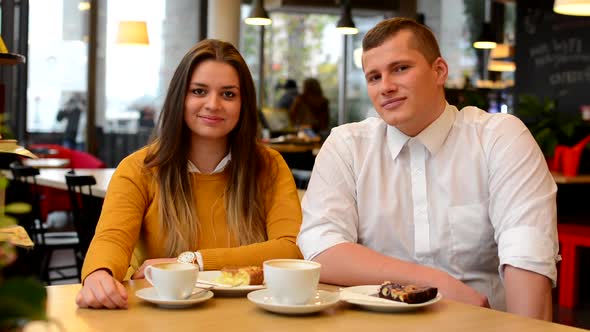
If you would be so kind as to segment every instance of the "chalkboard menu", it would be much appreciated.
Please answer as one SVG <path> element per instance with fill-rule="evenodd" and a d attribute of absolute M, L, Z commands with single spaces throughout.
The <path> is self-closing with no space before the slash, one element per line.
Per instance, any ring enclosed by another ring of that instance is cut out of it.
<path fill-rule="evenodd" d="M 567 16 L 554 13 L 552 9 L 553 0 L 518 0 L 517 6 L 516 53 L 515 59 L 517 67 L 515 75 L 515 91 L 517 96 L 523 93 L 533 94 L 542 98 L 546 97 L 557 100 L 558 111 L 579 114 L 580 105 L 590 105 L 590 17 Z"/>

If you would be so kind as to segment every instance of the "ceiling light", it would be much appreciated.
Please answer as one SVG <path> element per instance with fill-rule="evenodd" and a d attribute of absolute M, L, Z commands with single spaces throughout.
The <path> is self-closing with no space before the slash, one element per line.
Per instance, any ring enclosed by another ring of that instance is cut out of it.
<path fill-rule="evenodd" d="M 490 60 L 488 63 L 488 71 L 505 72 L 514 72 L 516 68 L 516 64 L 512 61 L 494 60 Z"/>
<path fill-rule="evenodd" d="M 144 21 L 120 21 L 119 24 L 116 43 L 119 44 L 142 45 L 149 45 L 149 40 L 147 28 L 147 23 Z"/>
<path fill-rule="evenodd" d="M 341 15 L 337 23 L 336 27 L 337 31 L 342 34 L 349 35 L 356 34 L 359 32 L 354 23 L 352 19 L 351 10 L 350 6 L 349 1 L 343 1 L 341 8 Z"/>
<path fill-rule="evenodd" d="M 249 16 L 245 19 L 245 23 L 249 25 L 270 25 L 272 22 L 266 10 L 265 11 L 262 1 L 264 0 L 255 0 L 253 4 L 252 9 Z"/>
<path fill-rule="evenodd" d="M 88 1 L 81 1 L 78 5 L 78 10 L 81 11 L 86 11 L 90 9 L 90 2 Z"/>
<path fill-rule="evenodd" d="M 500 44 L 497 44 L 496 47 L 491 50 L 490 57 L 492 59 L 510 59 L 514 58 L 515 52 L 515 50 L 513 46 L 508 44 L 502 44 L 504 43 Z"/>
<path fill-rule="evenodd" d="M 590 0 L 555 0 L 553 9 L 556 13 L 565 15 L 582 16 L 590 16 Z"/>
<path fill-rule="evenodd" d="M 473 47 L 475 48 L 482 49 L 492 49 L 496 47 L 497 43 L 490 23 L 484 23 L 483 26 L 482 32 L 478 39 L 473 43 Z"/>

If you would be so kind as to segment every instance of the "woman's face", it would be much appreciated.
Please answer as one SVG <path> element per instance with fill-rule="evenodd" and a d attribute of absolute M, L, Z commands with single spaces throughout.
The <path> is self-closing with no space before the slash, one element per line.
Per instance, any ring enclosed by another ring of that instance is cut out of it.
<path fill-rule="evenodd" d="M 195 67 L 190 80 L 184 106 L 184 120 L 192 132 L 192 141 L 222 141 L 227 142 L 227 136 L 236 126 L 240 117 L 241 99 L 239 78 L 236 69 L 227 63 L 213 60 L 206 60 Z"/>

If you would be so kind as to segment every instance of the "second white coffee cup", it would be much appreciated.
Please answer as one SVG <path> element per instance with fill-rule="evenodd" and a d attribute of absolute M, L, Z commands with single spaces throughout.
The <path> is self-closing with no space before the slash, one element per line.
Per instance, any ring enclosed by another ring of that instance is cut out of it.
<path fill-rule="evenodd" d="M 148 282 L 153 285 L 160 299 L 167 300 L 180 300 L 188 298 L 191 294 L 195 286 L 198 276 L 199 271 L 197 265 L 182 263 L 161 263 L 152 265 L 146 267 L 145 272 L 145 277 Z"/>
<path fill-rule="evenodd" d="M 267 287 L 274 301 L 280 304 L 299 305 L 307 304 L 312 299 L 316 292 L 319 281 L 321 264 L 311 261 L 295 259 L 274 259 L 263 262 L 264 279 Z"/>

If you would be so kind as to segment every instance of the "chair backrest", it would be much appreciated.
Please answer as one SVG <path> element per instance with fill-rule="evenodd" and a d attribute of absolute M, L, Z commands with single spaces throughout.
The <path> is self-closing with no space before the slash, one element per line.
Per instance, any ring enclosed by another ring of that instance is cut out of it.
<path fill-rule="evenodd" d="M 97 158 L 91 154 L 84 152 L 75 150 L 71 150 L 70 155 L 70 168 L 105 168 L 106 164 L 101 160 Z"/>
<path fill-rule="evenodd" d="M 96 184 L 95 178 L 91 175 L 78 175 L 72 170 L 65 175 L 73 216 L 74 226 L 78 235 L 81 255 L 85 256 L 91 241 L 94 235 L 96 227 L 101 210 L 101 200 L 97 197 L 93 196 L 92 191 L 92 186 Z"/>
<path fill-rule="evenodd" d="M 44 245 L 44 239 L 42 229 L 40 226 L 42 223 L 40 211 L 41 190 L 37 183 L 36 176 L 40 174 L 38 169 L 28 166 L 23 165 L 17 161 L 10 164 L 9 166 L 13 179 L 10 185 L 10 201 L 15 202 L 23 202 L 31 205 L 31 212 L 26 214 L 15 216 L 18 220 L 20 225 L 25 228 L 36 245 Z"/>

